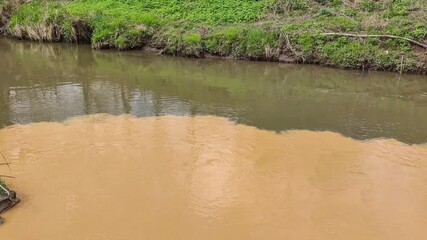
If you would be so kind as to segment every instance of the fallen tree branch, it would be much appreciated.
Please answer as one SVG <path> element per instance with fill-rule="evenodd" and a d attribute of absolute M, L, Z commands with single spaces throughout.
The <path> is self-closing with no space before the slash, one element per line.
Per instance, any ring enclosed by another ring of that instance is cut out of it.
<path fill-rule="evenodd" d="M 0 154 L 3 158 L 5 162 L 5 166 L 6 164 L 10 170 L 11 169 L 10 166 L 10 165 L 6 158 L 1 151 Z"/>
<path fill-rule="evenodd" d="M 332 33 L 322 33 L 322 35 L 335 36 L 345 36 L 350 37 L 369 38 L 382 38 L 399 39 L 407 41 L 427 49 L 427 45 L 420 42 L 415 41 L 415 40 L 403 37 L 401 37 L 393 35 L 378 35 L 360 34 L 341 33 L 336 33 L 330 32 Z"/>
<path fill-rule="evenodd" d="M 12 179 L 16 177 L 12 176 L 6 175 L 0 175 L 0 177 L 7 178 L 12 178 Z"/>

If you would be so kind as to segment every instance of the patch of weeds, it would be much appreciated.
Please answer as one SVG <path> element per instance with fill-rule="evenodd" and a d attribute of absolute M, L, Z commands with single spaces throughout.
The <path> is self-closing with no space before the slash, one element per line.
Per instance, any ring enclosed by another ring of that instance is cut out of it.
<path fill-rule="evenodd" d="M 344 32 L 349 31 L 356 31 L 360 29 L 360 23 L 352 19 L 344 17 L 330 17 L 332 18 L 328 18 L 323 21 L 325 28 L 328 29 L 335 31 L 340 31 Z"/>
<path fill-rule="evenodd" d="M 306 32 L 302 34 L 297 38 L 297 42 L 304 54 L 311 54 L 314 49 L 315 45 L 313 33 Z"/>
<path fill-rule="evenodd" d="M 396 16 L 407 16 L 409 13 L 409 9 L 412 0 L 393 0 L 389 5 L 387 10 L 384 15 L 384 17 L 389 18 Z"/>
<path fill-rule="evenodd" d="M 3 9 L 4 8 L 6 4 L 4 0 L 0 0 L 0 15 L 2 13 Z"/>
<path fill-rule="evenodd" d="M 404 17 L 399 16 L 397 17 L 393 17 L 388 25 L 385 29 L 387 33 L 394 35 L 411 38 L 419 40 L 422 41 L 427 33 L 427 26 L 425 23 L 417 22 L 412 21 L 404 18 Z"/>
<path fill-rule="evenodd" d="M 332 0 L 315 0 L 315 2 L 325 5 L 332 2 Z"/>
<path fill-rule="evenodd" d="M 327 60 L 327 64 L 334 65 L 346 68 L 355 68 L 359 69 L 368 64 L 372 61 L 371 46 L 363 43 L 362 41 L 357 41 L 351 40 L 346 37 L 339 37 L 335 41 L 325 44 L 323 48 L 322 48 L 324 56 Z"/>
<path fill-rule="evenodd" d="M 363 11 L 372 12 L 378 9 L 378 7 L 376 1 L 372 0 L 362 0 L 359 5 L 360 5 L 360 9 Z"/>
<path fill-rule="evenodd" d="M 70 42 L 74 41 L 77 37 L 73 35 L 73 30 L 72 23 L 74 19 L 61 2 L 31 2 L 20 7 L 18 11 L 11 17 L 8 30 L 12 35 L 21 38 L 26 38 L 41 41 L 63 41 Z"/>
<path fill-rule="evenodd" d="M 215 29 L 210 33 L 208 35 L 205 42 L 206 48 L 208 52 L 215 55 L 224 56 L 228 56 L 233 54 L 233 49 L 241 40 L 244 30 L 238 27 L 228 27 L 230 28 L 219 29 Z"/>
<path fill-rule="evenodd" d="M 200 57 L 203 51 L 202 42 L 202 38 L 200 34 L 200 33 L 191 32 L 189 33 L 184 34 L 183 39 L 182 47 L 183 55 L 193 56 Z"/>
<path fill-rule="evenodd" d="M 269 49 L 273 49 L 278 47 L 279 32 L 274 30 L 251 29 L 247 29 L 246 34 L 246 54 L 248 58 L 253 59 L 266 59 L 266 51 Z"/>
<path fill-rule="evenodd" d="M 6 185 L 4 181 L 2 180 L 4 179 L 0 179 L 0 185 L 4 187 L 6 187 Z M 3 195 L 7 193 L 1 188 L 0 189 L 0 195 Z"/>
<path fill-rule="evenodd" d="M 427 37 L 427 24 L 425 23 L 416 23 L 413 30 L 410 32 L 413 34 L 411 34 L 414 39 L 422 40 L 422 39 Z"/>
<path fill-rule="evenodd" d="M 309 3 L 308 0 L 273 0 L 271 4 L 268 6 L 268 10 L 274 12 L 278 14 L 283 14 L 290 11 L 296 11 L 305 10 L 309 7 Z"/>
<path fill-rule="evenodd" d="M 170 29 L 160 34 L 155 35 L 155 42 L 156 46 L 163 48 L 163 52 L 173 55 L 181 55 L 188 56 L 201 57 L 203 53 L 203 42 L 202 38 L 199 33 L 193 32 L 187 32 L 176 29 Z"/>
<path fill-rule="evenodd" d="M 332 9 L 326 8 L 321 8 L 317 15 L 315 16 L 318 17 L 330 17 L 335 16 L 335 14 Z"/>
<path fill-rule="evenodd" d="M 189 33 L 188 35 L 184 36 L 184 41 L 190 45 L 200 45 L 202 41 L 201 35 L 198 33 Z"/>

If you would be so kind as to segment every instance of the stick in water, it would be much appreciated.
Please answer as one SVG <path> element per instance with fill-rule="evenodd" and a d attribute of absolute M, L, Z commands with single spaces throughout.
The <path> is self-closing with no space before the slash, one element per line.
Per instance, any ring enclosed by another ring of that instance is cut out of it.
<path fill-rule="evenodd" d="M 5 166 L 6 164 L 10 170 L 11 169 L 9 164 L 6 158 L 2 152 L 0 152 L 0 154 L 3 158 L 5 162 Z"/>
<path fill-rule="evenodd" d="M 16 177 L 5 175 L 0 175 L 0 177 L 9 178 L 14 178 Z"/>

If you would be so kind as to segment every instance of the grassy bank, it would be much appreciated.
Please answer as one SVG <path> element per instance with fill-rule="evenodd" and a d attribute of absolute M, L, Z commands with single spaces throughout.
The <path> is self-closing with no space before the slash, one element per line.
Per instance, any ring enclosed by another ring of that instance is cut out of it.
<path fill-rule="evenodd" d="M 201 57 L 214 56 L 230 58 L 305 63 L 314 63 L 345 68 L 382 70 L 427 73 L 427 49 L 405 40 L 383 37 L 357 37 L 332 35 L 328 33 L 340 33 L 392 35 L 412 39 L 423 44 L 427 44 L 427 1 L 421 0 L 185 0 L 90 0 L 58 1 L 35 0 L 22 4 L 17 4 L 15 0 L 13 10 L 6 27 L 7 33 L 19 38 L 43 41 L 90 42 L 95 49 L 114 48 L 122 50 L 139 48 L 146 46 L 157 48 L 166 54 Z M 0 0 L 0 7 L 11 5 L 11 1 Z"/>

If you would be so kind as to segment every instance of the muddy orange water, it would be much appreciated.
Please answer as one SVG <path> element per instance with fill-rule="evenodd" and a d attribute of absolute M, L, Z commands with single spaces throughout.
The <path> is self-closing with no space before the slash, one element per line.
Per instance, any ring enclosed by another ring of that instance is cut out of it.
<path fill-rule="evenodd" d="M 380 140 L 358 141 L 332 132 L 291 131 L 280 134 L 243 125 L 237 125 L 221 117 L 165 117 L 135 118 L 130 116 L 92 115 L 69 120 L 63 123 L 38 123 L 26 125 L 15 125 L 0 130 L 0 148 L 13 165 L 12 174 L 18 177 L 9 183 L 11 187 L 19 192 L 23 202 L 3 216 L 7 221 L 0 229 L 0 238 L 6 240 L 62 240 L 201 239 L 385 239 L 427 239 L 427 145 L 406 145 L 395 140 Z"/>

